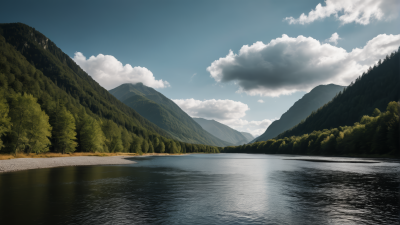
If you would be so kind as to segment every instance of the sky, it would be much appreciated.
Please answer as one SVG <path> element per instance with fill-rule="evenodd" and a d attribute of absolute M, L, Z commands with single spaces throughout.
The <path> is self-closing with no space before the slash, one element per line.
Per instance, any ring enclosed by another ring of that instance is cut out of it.
<path fill-rule="evenodd" d="M 33 27 L 48 37 L 101 85 L 109 91 L 121 84 L 141 82 L 155 89 L 174 101 L 191 116 L 216 120 L 240 131 L 249 132 L 255 136 L 262 134 L 273 120 L 277 119 L 305 94 L 318 85 L 329 84 L 347 85 L 370 67 L 400 46 L 400 0 L 345 0 L 259 1 L 255 0 L 243 1 L 230 0 L 174 1 L 157 0 L 137 1 L 58 1 L 23 1 L 3 1 L 0 11 L 0 23 L 21 22 Z"/>

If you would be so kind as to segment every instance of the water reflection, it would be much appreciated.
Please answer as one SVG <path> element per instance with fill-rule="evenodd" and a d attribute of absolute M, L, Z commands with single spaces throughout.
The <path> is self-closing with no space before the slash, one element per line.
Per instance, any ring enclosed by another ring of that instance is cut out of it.
<path fill-rule="evenodd" d="M 398 173 L 390 170 L 386 173 L 379 173 L 363 174 L 348 172 L 304 168 L 297 171 L 278 171 L 273 178 L 283 182 L 286 187 L 280 193 L 290 197 L 294 209 L 297 215 L 306 220 L 315 222 L 319 218 L 321 224 L 344 224 L 353 222 L 355 224 L 395 224 L 399 222 L 400 208 L 400 201 L 399 190 L 400 178 Z"/>
<path fill-rule="evenodd" d="M 0 217 L 3 224 L 155 224 L 346 224 L 350 223 L 365 224 L 392 224 L 398 221 L 400 208 L 399 195 L 399 163 L 361 164 L 356 165 L 283 160 L 283 156 L 250 155 L 240 154 L 219 154 L 217 155 L 195 155 L 175 157 L 155 157 L 137 158 L 138 163 L 130 165 L 109 166 L 70 167 L 24 171 L 12 173 L 0 174 Z"/>

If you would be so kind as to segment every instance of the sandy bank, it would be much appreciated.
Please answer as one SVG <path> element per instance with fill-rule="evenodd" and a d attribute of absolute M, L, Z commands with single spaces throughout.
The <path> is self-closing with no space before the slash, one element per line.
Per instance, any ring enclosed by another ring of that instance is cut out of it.
<path fill-rule="evenodd" d="M 0 173 L 5 172 L 10 172 L 14 171 L 34 169 L 45 168 L 59 167 L 64 166 L 74 166 L 97 165 L 110 165 L 125 164 L 129 164 L 136 163 L 132 160 L 132 156 L 110 156 L 106 157 L 92 156 L 73 156 L 71 157 L 65 157 L 43 158 L 20 158 L 5 160 L 0 160 Z"/>

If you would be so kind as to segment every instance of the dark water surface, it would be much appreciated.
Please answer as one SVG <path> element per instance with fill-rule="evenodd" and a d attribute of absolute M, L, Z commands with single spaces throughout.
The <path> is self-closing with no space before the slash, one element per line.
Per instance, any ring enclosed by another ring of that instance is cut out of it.
<path fill-rule="evenodd" d="M 0 224 L 232 224 L 398 224 L 400 215 L 400 164 L 395 161 L 382 161 L 378 163 L 348 163 L 316 162 L 293 160 L 282 160 L 290 158 L 283 156 L 236 154 L 194 154 L 196 155 L 133 158 L 139 163 L 128 165 L 71 167 L 31 170 L 0 174 Z M 312 159 L 327 159 L 316 157 Z"/>

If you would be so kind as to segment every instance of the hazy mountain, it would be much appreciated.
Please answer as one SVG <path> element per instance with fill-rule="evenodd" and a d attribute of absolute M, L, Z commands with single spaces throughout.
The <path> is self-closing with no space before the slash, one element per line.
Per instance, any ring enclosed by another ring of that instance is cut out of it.
<path fill-rule="evenodd" d="M 146 86 L 141 83 L 136 84 L 124 84 L 109 91 L 113 95 L 118 99 L 161 128 L 167 131 L 175 138 L 184 142 L 195 143 L 219 146 L 227 146 L 232 144 L 225 141 L 221 140 L 207 132 L 171 100 L 166 97 L 152 88 Z"/>
<path fill-rule="evenodd" d="M 251 140 L 255 139 L 255 137 L 249 133 L 245 132 L 240 132 L 242 135 L 246 137 L 247 141 L 248 142 L 253 141 Z"/>
<path fill-rule="evenodd" d="M 220 139 L 234 144 L 235 145 L 239 145 L 246 144 L 249 142 L 248 140 L 242 133 L 235 130 L 229 127 L 214 120 L 209 120 L 201 118 L 193 118 L 203 129 L 207 131 L 211 134 Z"/>
<path fill-rule="evenodd" d="M 328 85 L 320 85 L 316 87 L 306 94 L 291 107 L 290 107 L 288 111 L 283 114 L 279 120 L 275 120 L 260 137 L 253 140 L 256 141 L 265 141 L 274 138 L 281 133 L 291 128 L 299 123 L 303 120 L 307 118 L 311 113 L 330 101 L 336 95 L 345 87 L 332 84 Z"/>

